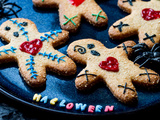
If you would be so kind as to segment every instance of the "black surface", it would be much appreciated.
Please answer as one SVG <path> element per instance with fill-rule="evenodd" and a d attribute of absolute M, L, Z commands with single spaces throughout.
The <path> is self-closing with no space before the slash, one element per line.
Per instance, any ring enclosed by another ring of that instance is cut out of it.
<path fill-rule="evenodd" d="M 17 63 L 11 64 L 0 65 L 0 78 L 1 76 L 0 84 L 2 87 L 0 91 L 7 96 L 11 99 L 6 98 L 3 102 L 5 102 L 10 105 L 10 99 L 16 100 L 11 106 L 21 110 L 24 115 L 24 112 L 31 113 L 30 109 L 34 111 L 35 115 L 30 117 L 34 117 L 43 116 L 43 114 L 36 115 L 38 110 L 43 113 L 48 114 L 55 114 L 59 116 L 63 113 L 63 115 L 71 117 L 72 116 L 90 117 L 106 117 L 115 115 L 119 114 L 122 116 L 128 114 L 137 114 L 145 112 L 146 107 L 149 111 L 156 111 L 153 109 L 157 109 L 160 107 L 157 107 L 160 100 L 160 90 L 152 91 L 148 91 L 141 88 L 137 88 L 138 96 L 138 104 L 133 106 L 128 106 L 121 103 L 112 95 L 108 88 L 106 88 L 104 84 L 100 84 L 95 88 L 91 91 L 87 93 L 82 93 L 76 90 L 74 83 L 75 77 L 85 66 L 78 65 L 78 70 L 76 75 L 68 78 L 59 76 L 53 73 L 48 72 L 46 86 L 39 89 L 35 89 L 31 88 L 25 83 L 20 75 L 18 70 Z M 123 41 L 113 41 L 109 38 L 108 33 L 108 28 L 117 20 L 122 18 L 128 14 L 124 12 L 117 7 L 117 0 L 97 0 L 97 2 L 107 14 L 109 19 L 108 26 L 101 28 L 96 28 L 94 27 L 84 20 L 82 20 L 81 26 L 79 30 L 76 34 L 70 34 L 70 38 L 69 42 L 62 46 L 56 49 L 65 54 L 66 54 L 66 50 L 69 44 L 74 41 L 79 39 L 90 38 L 96 39 L 102 42 L 106 47 L 110 48 L 114 47 Z M 53 30 L 60 29 L 58 13 L 58 9 L 47 9 L 47 10 L 35 8 L 33 5 L 31 0 L 10 0 L 10 2 L 14 2 L 22 7 L 22 11 L 17 14 L 21 18 L 26 18 L 32 20 L 37 26 L 39 32 L 47 32 Z M 107 105 L 114 105 L 115 107 L 114 112 L 106 113 L 103 112 L 99 114 L 95 113 L 93 114 L 95 115 L 89 114 L 86 109 L 86 112 L 79 112 L 74 109 L 68 112 L 66 109 L 62 109 L 57 105 L 62 99 L 66 99 L 67 103 L 73 102 L 74 103 L 85 103 L 88 105 L 101 105 L 104 107 Z M 50 106 L 49 102 L 46 104 L 33 102 L 32 98 L 35 93 L 39 93 L 43 96 L 41 97 L 48 96 L 50 101 L 51 99 L 57 97 L 60 101 L 54 106 Z M 137 35 L 131 38 L 137 42 Z M 0 24 L 7 20 L 8 19 L 1 19 Z M 0 42 L 1 47 L 6 44 L 5 42 Z M 156 112 L 151 112 L 152 115 Z M 16 106 L 20 104 L 20 107 Z M 159 72 L 156 68 L 155 70 Z M 11 16 L 12 18 L 15 16 Z"/>

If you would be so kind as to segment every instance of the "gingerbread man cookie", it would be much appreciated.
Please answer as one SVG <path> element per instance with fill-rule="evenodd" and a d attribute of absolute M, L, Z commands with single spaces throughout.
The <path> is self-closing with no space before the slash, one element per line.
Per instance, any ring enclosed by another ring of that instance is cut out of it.
<path fill-rule="evenodd" d="M 62 29 L 67 30 L 71 32 L 76 32 L 79 26 L 80 26 L 81 18 L 82 17 L 83 17 L 88 21 L 95 26 L 101 27 L 102 26 L 106 25 L 108 21 L 107 15 L 105 13 L 95 1 L 96 0 L 43 0 L 45 1 L 39 0 L 32 0 L 35 6 L 40 7 L 49 8 L 53 8 L 58 7 L 59 9 L 59 14 L 60 24 Z"/>
<path fill-rule="evenodd" d="M 44 85 L 46 81 L 46 70 L 50 71 L 55 72 L 61 75 L 68 76 L 76 73 L 76 66 L 74 62 L 69 58 L 65 55 L 52 48 L 58 46 L 64 43 L 68 40 L 69 34 L 67 31 L 62 30 L 52 31 L 45 33 L 39 33 L 35 24 L 31 21 L 27 19 L 19 18 L 15 18 L 17 19 L 11 19 L 3 23 L 0 27 L 0 35 L 4 41 L 6 41 L 10 44 L 0 47 L 0 62 L 1 64 L 5 62 L 18 62 L 19 70 L 22 76 L 28 85 L 32 86 L 33 87 L 38 87 Z"/>
<path fill-rule="evenodd" d="M 107 49 L 101 42 L 91 39 L 82 39 L 84 40 L 79 40 L 74 42 L 70 44 L 67 51 L 69 56 L 75 61 L 82 64 L 85 64 L 86 66 L 78 75 L 75 81 L 76 88 L 79 90 L 86 90 L 94 85 L 98 82 L 103 81 L 108 87 L 115 97 L 120 101 L 127 104 L 137 101 L 137 93 L 133 83 L 137 85 L 143 86 L 148 88 L 157 86 L 159 83 L 159 75 L 155 72 L 150 69 L 144 68 L 139 68 L 139 65 L 134 63 L 128 59 L 128 57 L 132 52 L 132 48 L 135 44 L 135 42 L 131 41 L 129 41 L 125 42 L 118 46 L 112 49 Z"/>
<path fill-rule="evenodd" d="M 155 43 L 159 43 L 160 41 L 160 1 L 156 0 L 152 0 L 147 2 L 146 1 L 136 0 L 118 0 L 118 6 L 123 10 L 131 14 L 119 20 L 112 25 L 109 30 L 109 36 L 113 39 L 123 39 L 129 37 L 133 35 L 137 35 L 138 33 L 139 39 L 139 43 L 145 43 L 151 48 Z"/>

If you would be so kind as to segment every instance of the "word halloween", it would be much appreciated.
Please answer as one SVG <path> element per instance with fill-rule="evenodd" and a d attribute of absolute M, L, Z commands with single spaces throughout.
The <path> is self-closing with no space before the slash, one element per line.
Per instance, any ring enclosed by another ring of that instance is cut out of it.
<path fill-rule="evenodd" d="M 112 112 L 114 110 L 114 106 L 113 105 L 111 106 L 107 105 L 104 109 L 102 105 L 98 105 L 94 106 L 95 105 L 89 105 L 88 108 L 87 108 L 87 104 L 79 103 L 74 103 L 76 104 L 72 103 L 67 103 L 66 100 L 64 100 L 64 99 L 59 102 L 59 107 L 63 108 L 67 108 L 65 109 L 70 110 L 74 108 L 75 105 L 75 110 L 83 112 L 87 110 L 86 109 L 88 110 L 88 113 L 94 113 L 94 112 L 98 113 L 102 112 L 103 108 L 104 110 L 104 112 Z M 43 102 L 45 105 L 48 101 L 48 96 L 46 96 L 42 97 L 41 94 L 34 94 L 33 99 L 33 101 L 39 102 Z M 53 105 L 54 105 L 58 102 L 58 98 L 54 98 L 50 100 L 50 104 Z"/>

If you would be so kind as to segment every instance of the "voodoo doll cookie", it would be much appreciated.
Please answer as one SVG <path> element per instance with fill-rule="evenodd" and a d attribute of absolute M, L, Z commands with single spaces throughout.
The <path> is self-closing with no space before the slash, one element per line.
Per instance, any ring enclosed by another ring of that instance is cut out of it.
<path fill-rule="evenodd" d="M 118 0 L 118 6 L 123 10 L 131 14 L 119 20 L 112 25 L 109 30 L 109 36 L 113 39 L 123 39 L 129 37 L 133 35 L 137 35 L 138 33 L 139 39 L 139 43 L 145 43 L 151 48 L 155 43 L 159 43 L 160 41 L 160 1 L 158 0 L 153 0 L 146 2 L 147 1 L 135 0 Z"/>
<path fill-rule="evenodd" d="M 110 90 L 115 97 L 120 101 L 127 104 L 130 103 L 137 101 L 137 93 L 135 88 L 133 84 L 150 88 L 157 86 L 159 83 L 159 75 L 155 72 L 149 69 L 145 68 L 139 68 L 139 65 L 134 63 L 128 59 L 128 57 L 132 52 L 132 48 L 135 44 L 135 42 L 131 41 L 129 41 L 125 42 L 118 46 L 112 49 L 107 49 L 103 44 L 98 41 L 91 39 L 82 39 L 84 40 L 79 40 L 74 42 L 70 44 L 67 51 L 69 56 L 75 61 L 82 64 L 85 64 L 86 66 L 77 76 L 75 82 L 76 88 L 79 90 L 86 90 L 90 88 L 98 82 L 99 82 L 103 81 Z"/>
<path fill-rule="evenodd" d="M 65 55 L 52 48 L 58 46 L 64 43 L 68 40 L 69 33 L 67 31 L 61 30 L 52 31 L 45 33 L 39 33 L 35 24 L 31 21 L 27 19 L 19 18 L 15 18 L 17 19 L 12 19 L 8 20 L 1 25 L 0 28 L 0 37 L 5 41 L 9 43 L 7 45 L 0 47 L 0 63 L 14 62 L 18 62 L 19 70 L 22 76 L 28 85 L 32 86 L 33 87 L 38 87 L 43 85 L 46 81 L 46 70 L 54 72 L 59 74 L 60 75 L 68 76 L 74 74 L 76 71 L 76 66 L 74 62 L 69 58 Z"/>
<path fill-rule="evenodd" d="M 107 15 L 105 13 L 95 1 L 96 0 L 32 0 L 34 5 L 38 7 L 49 8 L 53 8 L 58 7 L 59 9 L 59 14 L 60 24 L 62 29 L 67 30 L 71 32 L 76 32 L 79 26 L 80 26 L 81 18 L 82 17 L 83 17 L 88 21 L 95 26 L 101 27 L 102 26 L 106 25 L 108 21 Z"/>

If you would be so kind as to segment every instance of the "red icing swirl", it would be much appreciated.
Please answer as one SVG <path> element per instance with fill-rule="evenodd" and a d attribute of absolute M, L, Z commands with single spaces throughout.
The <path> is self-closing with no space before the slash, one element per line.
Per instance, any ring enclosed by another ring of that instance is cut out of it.
<path fill-rule="evenodd" d="M 143 9 L 141 14 L 143 19 L 148 21 L 151 20 L 157 19 L 160 18 L 160 11 L 156 11 L 150 8 L 146 8 L 144 9 Z"/>
<path fill-rule="evenodd" d="M 34 40 L 33 40 L 29 42 L 28 41 L 24 42 L 21 44 L 19 49 L 23 52 L 24 52 L 28 53 L 32 55 L 36 55 L 40 50 L 41 49 L 43 44 L 41 40 L 40 39 L 36 39 Z"/>
<path fill-rule="evenodd" d="M 99 65 L 99 67 L 105 70 L 109 71 L 118 72 L 119 70 L 119 64 L 117 59 L 113 57 L 109 57 L 105 60 L 107 61 L 101 61 Z"/>
<path fill-rule="evenodd" d="M 85 1 L 86 0 L 68 0 L 71 4 L 77 7 Z"/>

